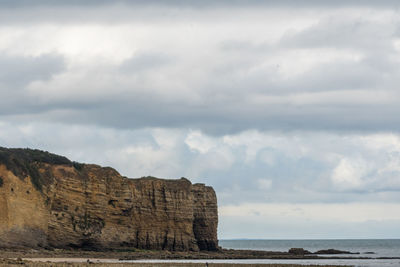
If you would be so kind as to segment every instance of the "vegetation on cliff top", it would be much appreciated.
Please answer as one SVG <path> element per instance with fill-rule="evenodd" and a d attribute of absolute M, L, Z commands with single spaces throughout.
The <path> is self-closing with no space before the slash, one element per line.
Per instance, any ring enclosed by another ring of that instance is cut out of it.
<path fill-rule="evenodd" d="M 12 149 L 0 147 L 0 164 L 4 164 L 7 168 L 9 170 L 14 173 L 14 175 L 22 179 L 23 179 L 29 175 L 31 178 L 32 183 L 38 190 L 42 190 L 42 185 L 47 181 L 48 183 L 48 177 L 46 177 L 40 173 L 38 168 L 40 163 L 44 163 L 58 165 L 63 165 L 74 166 L 78 170 L 82 170 L 83 164 L 71 162 L 68 158 L 54 154 L 48 152 L 35 149 L 28 149 L 30 148 L 22 149 L 18 148 Z"/>

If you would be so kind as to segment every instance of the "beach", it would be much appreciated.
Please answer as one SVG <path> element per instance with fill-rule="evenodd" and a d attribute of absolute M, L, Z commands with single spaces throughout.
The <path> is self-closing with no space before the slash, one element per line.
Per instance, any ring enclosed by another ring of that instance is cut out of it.
<path fill-rule="evenodd" d="M 23 249 L 19 250 L 0 250 L 0 266 L 24 265 L 27 266 L 85 266 L 89 265 L 104 266 L 208 266 L 250 266 L 335 266 L 379 266 L 361 257 L 354 257 L 350 259 L 347 257 L 319 257 L 316 255 L 304 256 L 306 255 L 291 255 L 285 252 L 279 252 L 235 250 L 228 250 L 220 252 L 180 252 L 158 251 L 94 251 L 72 250 L 28 250 Z M 379 264 L 392 263 L 389 259 L 388 261 L 379 261 Z M 364 264 L 366 265 L 359 265 L 360 262 Z"/>
<path fill-rule="evenodd" d="M 157 267 L 185 267 L 183 266 L 192 267 L 202 267 L 206 266 L 213 267 L 221 267 L 232 266 L 231 263 L 177 263 L 176 262 L 170 263 L 163 263 L 159 262 L 155 263 L 145 263 L 141 262 L 135 263 L 116 263 L 109 259 L 94 259 L 74 258 L 76 259 L 68 258 L 55 258 L 51 259 L 39 258 L 35 260 L 37 261 L 32 260 L 12 259 L 0 259 L 0 266 L 21 266 L 21 265 L 33 267 L 45 267 L 50 266 L 59 267 L 70 266 L 68 267 L 77 266 L 117 266 L 121 267 L 130 266 Z M 234 264 L 234 266 L 239 267 L 255 267 L 259 266 L 274 267 L 290 267 L 313 266 L 322 266 L 320 265 L 309 265 L 287 264 Z M 329 267 L 336 267 L 340 265 L 323 265 Z"/>

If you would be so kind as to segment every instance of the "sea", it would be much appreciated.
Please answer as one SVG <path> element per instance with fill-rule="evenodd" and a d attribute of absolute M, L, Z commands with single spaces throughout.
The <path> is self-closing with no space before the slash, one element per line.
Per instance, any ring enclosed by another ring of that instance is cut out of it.
<path fill-rule="evenodd" d="M 330 239 L 326 240 L 322 239 L 316 240 L 311 240 L 220 240 L 220 245 L 224 248 L 275 251 L 287 251 L 291 248 L 303 248 L 312 252 L 324 249 L 334 249 L 353 252 L 359 252 L 359 255 L 342 254 L 336 255 L 319 255 L 322 256 L 361 257 L 367 257 L 373 259 L 353 259 L 333 260 L 329 259 L 323 260 L 299 260 L 295 262 L 290 260 L 280 261 L 280 263 L 318 264 L 337 264 L 357 266 L 400 266 L 400 244 L 400 239 Z M 379 258 L 392 258 L 397 257 L 398 259 L 376 259 Z"/>
<path fill-rule="evenodd" d="M 354 255 L 344 254 L 339 256 L 348 257 L 352 257 L 356 256 L 365 257 L 400 257 L 400 239 L 332 239 L 324 240 L 326 239 L 310 240 L 261 240 L 246 239 L 242 240 L 219 240 L 219 244 L 224 248 L 229 249 L 261 250 L 268 251 L 287 251 L 291 248 L 303 248 L 312 252 L 324 249 L 334 249 L 353 252 L 359 252 L 361 255 Z M 375 254 L 368 254 L 372 252 Z"/>
<path fill-rule="evenodd" d="M 307 240 L 264 240 L 243 239 L 239 240 L 220 240 L 219 243 L 221 247 L 228 249 L 262 250 L 269 251 L 287 251 L 291 248 L 303 248 L 312 252 L 324 249 L 334 249 L 353 252 L 359 252 L 359 255 L 351 255 L 347 254 L 339 255 L 324 255 L 327 256 L 360 257 L 366 257 L 369 259 L 327 259 L 305 260 L 283 260 L 279 259 L 275 260 L 268 259 L 236 260 L 173 260 L 169 261 L 161 260 L 147 260 L 144 262 L 184 262 L 219 263 L 242 264 L 262 264 L 281 263 L 309 265 L 313 264 L 320 265 L 343 265 L 361 267 L 372 267 L 400 266 L 400 239 L 351 239 Z M 389 259 L 397 256 L 398 259 Z M 382 257 L 385 259 L 376 259 Z"/>

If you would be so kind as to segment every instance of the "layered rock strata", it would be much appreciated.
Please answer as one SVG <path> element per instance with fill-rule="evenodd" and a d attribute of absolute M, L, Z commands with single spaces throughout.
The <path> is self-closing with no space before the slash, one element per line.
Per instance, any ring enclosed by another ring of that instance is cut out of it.
<path fill-rule="evenodd" d="M 130 179 L 123 177 L 112 168 L 72 162 L 63 157 L 36 150 L 0 148 L 0 247 L 63 247 L 101 249 L 128 247 L 145 249 L 187 251 L 218 250 L 217 229 L 218 219 L 216 194 L 212 188 L 201 184 L 193 184 L 187 179 L 170 180 L 148 177 L 137 179 Z"/>

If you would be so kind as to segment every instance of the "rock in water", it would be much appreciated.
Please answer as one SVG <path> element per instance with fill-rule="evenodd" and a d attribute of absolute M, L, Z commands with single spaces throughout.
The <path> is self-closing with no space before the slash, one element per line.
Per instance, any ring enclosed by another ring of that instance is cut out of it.
<path fill-rule="evenodd" d="M 73 163 L 66 158 L 38 150 L 0 148 L 0 247 L 38 247 L 106 249 L 112 248 L 129 247 L 145 249 L 186 251 L 211 250 L 218 250 L 217 229 L 218 219 L 216 195 L 212 187 L 201 184 L 193 184 L 187 179 L 170 180 L 147 177 L 136 179 L 123 178 L 115 169 L 89 164 Z"/>
<path fill-rule="evenodd" d="M 311 254 L 311 252 L 307 250 L 306 250 L 303 248 L 290 248 L 288 252 L 289 254 L 300 255 Z"/>
<path fill-rule="evenodd" d="M 322 250 L 319 250 L 313 253 L 314 254 L 324 254 L 328 255 L 341 254 L 360 254 L 359 252 L 355 252 L 345 251 L 334 249 L 326 249 Z"/>

